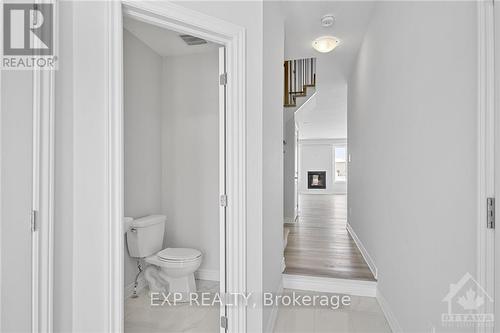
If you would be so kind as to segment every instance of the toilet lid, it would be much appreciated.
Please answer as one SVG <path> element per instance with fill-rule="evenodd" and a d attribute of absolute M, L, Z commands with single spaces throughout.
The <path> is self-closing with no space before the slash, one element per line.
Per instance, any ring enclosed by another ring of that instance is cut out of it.
<path fill-rule="evenodd" d="M 163 260 L 174 261 L 186 261 L 195 259 L 201 256 L 202 254 L 201 252 L 195 249 L 185 248 L 166 248 L 158 253 L 158 257 Z"/>

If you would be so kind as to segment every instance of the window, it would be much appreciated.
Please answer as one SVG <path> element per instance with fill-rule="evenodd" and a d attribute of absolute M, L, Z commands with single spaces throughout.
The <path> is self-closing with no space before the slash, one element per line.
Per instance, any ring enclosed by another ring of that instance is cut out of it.
<path fill-rule="evenodd" d="M 335 147 L 334 152 L 334 176 L 335 182 L 346 182 L 347 178 L 347 173 L 346 152 L 346 147 Z"/>

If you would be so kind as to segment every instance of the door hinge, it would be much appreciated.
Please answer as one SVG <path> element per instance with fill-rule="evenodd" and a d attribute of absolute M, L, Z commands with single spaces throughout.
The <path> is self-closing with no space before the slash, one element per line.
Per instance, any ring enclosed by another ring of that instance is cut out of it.
<path fill-rule="evenodd" d="M 487 228 L 490 229 L 495 229 L 495 198 L 491 197 L 489 198 L 487 198 Z"/>
<path fill-rule="evenodd" d="M 228 195 L 224 194 L 220 196 L 220 205 L 223 207 L 227 207 L 227 196 Z"/>
<path fill-rule="evenodd" d="M 224 74 L 220 74 L 219 81 L 220 85 L 226 85 L 227 83 L 227 73 L 222 73 Z"/>
<path fill-rule="evenodd" d="M 37 210 L 33 210 L 31 213 L 31 226 L 32 232 L 34 232 L 38 231 L 38 212 Z"/>
<path fill-rule="evenodd" d="M 220 320 L 220 324 L 221 328 L 228 329 L 228 318 L 225 316 L 221 316 Z"/>

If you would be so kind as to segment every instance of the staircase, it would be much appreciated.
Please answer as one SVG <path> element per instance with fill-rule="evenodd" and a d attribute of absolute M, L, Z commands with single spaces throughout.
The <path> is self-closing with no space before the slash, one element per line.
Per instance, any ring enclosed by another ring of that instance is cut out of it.
<path fill-rule="evenodd" d="M 284 108 L 298 108 L 298 106 L 307 100 L 305 97 L 310 96 L 310 89 L 315 88 L 316 82 L 316 58 L 304 58 L 306 59 L 288 60 L 284 62 Z"/>

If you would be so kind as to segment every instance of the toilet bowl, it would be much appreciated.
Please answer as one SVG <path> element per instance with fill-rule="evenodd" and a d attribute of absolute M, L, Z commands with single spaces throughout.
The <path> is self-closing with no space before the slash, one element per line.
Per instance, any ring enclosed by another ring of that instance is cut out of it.
<path fill-rule="evenodd" d="M 127 220 L 127 243 L 130 257 L 143 259 L 149 266 L 143 271 L 151 293 L 152 292 L 189 293 L 196 292 L 196 287 L 194 273 L 200 266 L 202 261 L 202 254 L 199 250 L 188 248 L 173 248 L 171 247 L 163 248 L 163 243 L 166 217 L 162 215 L 152 215 L 133 220 Z"/>
<path fill-rule="evenodd" d="M 194 273 L 200 266 L 202 261 L 202 253 L 198 250 L 187 248 L 167 248 L 149 257 L 145 258 L 146 262 L 159 268 L 157 272 L 159 276 L 149 275 L 155 278 L 159 277 L 168 284 L 168 292 L 173 293 L 187 293 L 196 292 L 196 287 Z"/>

